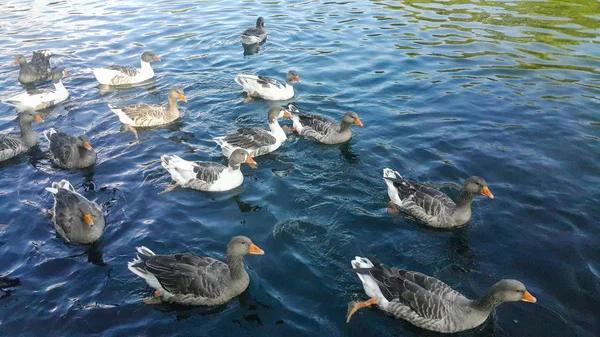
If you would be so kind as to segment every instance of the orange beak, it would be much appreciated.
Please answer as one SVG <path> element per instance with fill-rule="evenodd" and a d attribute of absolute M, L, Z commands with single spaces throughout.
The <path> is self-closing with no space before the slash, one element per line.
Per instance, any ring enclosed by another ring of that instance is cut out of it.
<path fill-rule="evenodd" d="M 252 157 L 248 156 L 247 157 L 245 161 L 245 163 L 246 163 L 253 168 L 257 168 L 258 165 L 257 164 Z"/>
<path fill-rule="evenodd" d="M 40 123 L 44 123 L 44 120 L 38 115 L 35 116 L 35 121 Z"/>
<path fill-rule="evenodd" d="M 62 76 L 69 76 L 72 74 L 70 72 L 66 71 L 64 71 L 64 75 Z"/>
<path fill-rule="evenodd" d="M 179 99 L 185 102 L 187 102 L 187 101 L 186 97 L 182 94 L 180 94 L 179 97 Z"/>
<path fill-rule="evenodd" d="M 83 219 L 91 228 L 93 225 L 93 220 L 92 215 L 88 213 L 84 215 Z"/>
<path fill-rule="evenodd" d="M 360 121 L 361 120 L 357 118 L 354 123 L 356 125 L 362 127 L 363 125 L 364 124 Z"/>
<path fill-rule="evenodd" d="M 154 56 L 153 59 L 153 60 L 157 62 L 161 61 L 161 60 L 158 56 Z"/>
<path fill-rule="evenodd" d="M 487 186 L 484 186 L 481 191 L 480 194 L 484 195 L 491 199 L 494 199 L 494 197 L 492 193 L 490 191 Z"/>
<path fill-rule="evenodd" d="M 536 303 L 537 301 L 538 300 L 527 291 L 526 290 L 523 296 L 522 301 L 530 302 L 532 303 Z"/>
<path fill-rule="evenodd" d="M 298 75 L 297 74 L 294 78 L 294 80 L 300 83 L 301 81 Z"/>
<path fill-rule="evenodd" d="M 288 118 L 292 118 L 292 116 L 289 111 L 285 110 L 284 111 L 283 116 Z"/>
<path fill-rule="evenodd" d="M 90 143 L 88 142 L 84 142 L 83 147 L 87 150 L 92 150 L 92 147 Z"/>
<path fill-rule="evenodd" d="M 19 65 L 19 63 L 18 59 L 15 58 L 14 63 L 14 65 Z"/>
<path fill-rule="evenodd" d="M 249 247 L 248 252 L 249 254 L 264 255 L 264 251 L 260 248 L 252 243 L 251 243 Z"/>

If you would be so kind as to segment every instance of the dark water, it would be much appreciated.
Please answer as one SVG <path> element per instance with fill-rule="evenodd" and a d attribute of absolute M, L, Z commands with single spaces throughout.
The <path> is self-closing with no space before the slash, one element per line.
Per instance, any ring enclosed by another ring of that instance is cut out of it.
<path fill-rule="evenodd" d="M 600 329 L 599 169 L 600 147 L 600 5 L 595 1 L 498 2 L 484 1 L 115 1 L 10 1 L 0 4 L 1 98 L 21 92 L 12 55 L 48 47 L 57 55 L 52 62 L 74 73 L 64 83 L 72 95 L 68 102 L 52 110 L 36 131 L 54 127 L 76 134 L 86 132 L 99 152 L 99 162 L 92 170 L 62 171 L 50 165 L 45 141 L 30 154 L 0 165 L 0 336 L 437 336 L 369 308 L 357 314 L 349 325 L 345 323 L 347 301 L 366 298 L 357 277 L 347 270 L 354 255 L 374 254 L 387 263 L 436 276 L 472 298 L 503 277 L 522 280 L 539 303 L 504 304 L 485 325 L 460 336 L 595 336 Z M 243 70 L 281 78 L 292 68 L 302 77 L 295 99 L 300 108 L 338 118 L 344 111 L 357 111 L 364 123 L 348 145 L 325 146 L 294 138 L 277 152 L 260 159 L 257 171 L 246 168 L 244 186 L 230 193 L 210 194 L 180 189 L 165 195 L 155 195 L 172 182 L 157 161 L 162 154 L 174 153 L 188 159 L 224 161 L 211 138 L 241 126 L 264 126 L 268 103 L 259 100 L 246 104 L 233 76 Z M 125 267 L 141 244 L 161 253 L 188 251 L 220 257 L 232 235 L 249 235 L 267 254 L 246 258 L 252 281 L 249 290 L 226 306 L 211 309 L 145 305 L 142 301 L 152 290 Z M 484 176 L 496 199 L 476 198 L 472 221 L 467 228 L 450 231 L 431 230 L 402 216 L 391 217 L 384 211 L 388 199 L 381 173 L 389 165 L 412 179 L 431 183 L 456 198 L 461 182 L 470 175 Z M 104 205 L 108 227 L 102 240 L 94 247 L 71 246 L 58 237 L 41 210 L 52 206 L 52 197 L 43 188 L 60 179 L 69 179 L 80 192 Z M 118 119 L 107 108 L 108 103 L 164 101 L 169 87 L 181 85 L 189 100 L 182 121 L 168 127 L 142 132 L 139 144 L 130 133 L 121 133 Z M 86 69 L 116 63 L 136 65 L 143 50 L 152 50 L 164 60 L 155 64 L 156 84 L 125 90 L 102 92 Z M 257 15 L 264 15 L 269 38 L 256 54 L 245 56 L 238 34 L 254 23 Z M 15 128 L 13 109 L 0 106 L 1 130 Z"/>

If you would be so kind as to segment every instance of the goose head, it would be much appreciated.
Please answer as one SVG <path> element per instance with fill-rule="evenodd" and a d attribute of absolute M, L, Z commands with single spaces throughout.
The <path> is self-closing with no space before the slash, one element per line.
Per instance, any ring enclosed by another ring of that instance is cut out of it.
<path fill-rule="evenodd" d="M 484 179 L 480 177 L 476 176 L 472 176 L 467 179 L 463 185 L 462 189 L 473 195 L 478 194 L 484 195 L 491 199 L 495 198 L 490 191 Z"/>
<path fill-rule="evenodd" d="M 298 75 L 298 73 L 294 70 L 290 70 L 287 75 L 286 78 L 286 83 L 289 85 L 293 85 L 293 81 L 297 81 L 297 82 L 301 83 L 301 81 Z"/>
<path fill-rule="evenodd" d="M 253 168 L 257 168 L 257 164 L 249 154 L 246 150 L 240 149 L 236 149 L 231 155 L 229 159 L 229 166 L 233 168 L 239 168 L 242 163 L 246 163 L 247 164 Z"/>
<path fill-rule="evenodd" d="M 342 118 L 342 124 L 346 124 L 349 125 L 353 124 L 362 127 L 363 125 L 358 115 L 354 112 L 346 112 Z"/>
<path fill-rule="evenodd" d="M 267 116 L 268 122 L 269 124 L 273 123 L 278 119 L 284 118 L 284 117 L 288 118 L 292 118 L 291 114 L 285 109 L 281 107 L 277 106 L 269 109 Z"/>
<path fill-rule="evenodd" d="M 235 236 L 230 241 L 227 246 L 227 255 L 234 256 L 243 256 L 249 254 L 264 255 L 264 251 L 253 243 L 248 237 L 242 236 Z"/>
<path fill-rule="evenodd" d="M 141 56 L 141 60 L 148 63 L 152 61 L 156 61 L 156 62 L 160 61 L 160 58 L 150 51 L 145 51 Z"/>

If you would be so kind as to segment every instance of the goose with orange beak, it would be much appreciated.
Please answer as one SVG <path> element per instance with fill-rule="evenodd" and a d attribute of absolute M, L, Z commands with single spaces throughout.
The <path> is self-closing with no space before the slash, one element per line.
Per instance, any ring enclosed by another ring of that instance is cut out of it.
<path fill-rule="evenodd" d="M 97 159 L 97 155 L 95 151 L 91 146 L 89 138 L 85 135 L 75 137 L 63 132 L 59 132 L 52 128 L 44 131 L 44 135 L 49 142 L 49 147 L 52 161 L 59 167 L 69 169 L 79 169 L 88 167 L 94 165 Z"/>
<path fill-rule="evenodd" d="M 54 195 L 54 205 L 52 213 L 54 226 L 58 234 L 68 242 L 83 244 L 90 244 L 96 241 L 102 236 L 105 226 L 105 222 L 101 207 L 94 202 L 90 201 L 75 191 L 74 187 L 67 180 L 62 180 L 51 185 L 53 186 L 45 189 Z"/>
<path fill-rule="evenodd" d="M 147 104 L 145 103 L 129 105 L 119 107 L 109 104 L 109 109 L 117 115 L 121 123 L 127 127 L 138 138 L 136 127 L 155 127 L 167 125 L 180 117 L 177 101 L 181 100 L 187 103 L 187 100 L 182 89 L 178 87 L 172 87 L 168 94 L 167 105 L 155 104 Z"/>
<path fill-rule="evenodd" d="M 279 124 L 278 119 L 285 118 L 291 118 L 290 112 L 279 106 L 270 108 L 268 112 L 267 117 L 268 125 L 270 130 L 258 128 L 240 128 L 235 132 L 223 137 L 216 137 L 212 139 L 221 147 L 224 156 L 230 157 L 235 149 L 244 149 L 253 157 L 255 157 L 276 151 L 287 139 L 286 134 Z"/>
<path fill-rule="evenodd" d="M 351 302 L 348 307 L 347 324 L 357 310 L 369 306 L 374 306 L 396 317 L 407 321 L 416 326 L 429 330 L 445 333 L 452 333 L 472 329 L 482 324 L 497 307 L 506 302 L 515 302 L 522 301 L 535 303 L 536 299 L 527 290 L 524 284 L 516 280 L 506 279 L 499 281 L 494 285 L 482 296 L 475 300 L 470 300 L 438 279 L 421 273 L 387 266 L 373 257 L 366 258 L 357 256 L 351 262 L 353 269 L 362 283 L 365 293 L 370 299 L 363 302 Z"/>
<path fill-rule="evenodd" d="M 138 255 L 133 261 L 128 263 L 129 270 L 145 280 L 151 287 L 155 289 L 154 296 L 146 299 L 146 304 L 158 304 L 166 302 L 188 305 L 199 305 L 208 306 L 224 304 L 244 292 L 249 284 L 250 278 L 244 267 L 244 257 L 249 254 L 263 255 L 264 251 L 253 243 L 250 239 L 244 236 L 236 236 L 231 239 L 226 248 L 226 263 L 210 257 L 203 257 L 190 253 L 184 253 L 169 255 L 157 255 L 146 247 L 137 247 Z"/>
<path fill-rule="evenodd" d="M 204 191 L 215 192 L 231 190 L 239 186 L 243 183 L 244 178 L 240 169 L 241 165 L 245 163 L 254 168 L 258 167 L 256 163 L 246 150 L 240 149 L 235 149 L 229 158 L 229 162 L 227 166 L 213 162 L 194 162 L 185 160 L 175 155 L 163 155 L 161 158 L 161 164 L 170 174 L 175 183 L 160 194 L 168 192 L 179 186 Z"/>
<path fill-rule="evenodd" d="M 363 123 L 355 112 L 348 112 L 343 115 L 339 124 L 327 117 L 321 115 L 302 113 L 299 110 L 294 104 L 289 104 L 288 109 L 292 113 L 293 126 L 292 130 L 296 132 L 301 136 L 313 139 L 324 144 L 339 144 L 349 141 L 352 137 L 352 132 L 349 126 L 354 125 L 362 127 Z"/>
<path fill-rule="evenodd" d="M 27 152 L 34 146 L 37 144 L 38 136 L 32 129 L 32 123 L 35 122 L 43 123 L 44 121 L 40 116 L 30 111 L 21 111 L 18 116 L 19 127 L 21 131 L 20 136 L 5 134 L 0 135 L 0 162 L 7 160 Z"/>
<path fill-rule="evenodd" d="M 439 228 L 449 228 L 462 226 L 471 220 L 471 205 L 475 195 L 483 195 L 493 200 L 494 197 L 483 178 L 476 176 L 470 177 L 463 183 L 457 204 L 445 194 L 438 190 L 417 182 L 408 180 L 402 177 L 398 172 L 388 168 L 383 169 L 383 178 L 387 186 L 388 195 L 390 198 L 390 208 L 387 210 L 391 213 L 396 213 L 399 209 L 409 214 L 429 226 Z"/>
<path fill-rule="evenodd" d="M 262 98 L 266 100 L 286 100 L 291 99 L 294 95 L 294 87 L 293 89 L 294 82 L 301 82 L 297 72 L 293 70 L 291 70 L 287 73 L 285 85 L 283 85 L 278 81 L 268 77 L 248 74 L 238 74 L 235 78 L 235 82 L 239 84 L 247 94 L 246 103 L 254 97 Z"/>

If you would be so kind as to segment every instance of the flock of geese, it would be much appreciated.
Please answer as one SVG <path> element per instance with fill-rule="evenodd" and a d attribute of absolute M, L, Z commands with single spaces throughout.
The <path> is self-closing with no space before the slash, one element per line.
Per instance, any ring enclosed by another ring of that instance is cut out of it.
<path fill-rule="evenodd" d="M 350 303 L 347 320 L 360 308 L 375 305 L 382 310 L 425 329 L 448 333 L 471 329 L 483 323 L 498 305 L 511 301 L 537 302 L 521 282 L 514 280 L 501 280 L 479 299 L 470 300 L 438 279 L 420 273 L 387 266 L 373 257 L 357 257 L 351 263 L 353 271 L 358 275 L 369 301 Z M 352 139 L 351 125 L 364 126 L 355 112 L 346 112 L 339 123 L 320 115 L 303 113 L 292 103 L 286 108 L 278 106 L 270 108 L 267 114 L 268 130 L 260 128 L 241 128 L 231 134 L 214 138 L 228 160 L 228 164 L 189 161 L 176 155 L 163 155 L 160 162 L 175 182 L 166 192 L 179 186 L 204 191 L 227 191 L 241 185 L 244 179 L 240 169 L 242 163 L 257 167 L 256 158 L 276 150 L 287 140 L 286 131 L 326 144 L 339 144 Z M 248 237 L 236 236 L 226 246 L 226 262 L 189 253 L 166 255 L 157 255 L 146 247 L 137 247 L 139 255 L 127 265 L 131 271 L 145 280 L 156 292 L 147 299 L 147 303 L 173 302 L 190 305 L 216 305 L 226 303 L 243 292 L 249 284 L 249 276 L 244 267 L 243 259 L 246 254 L 265 254 Z M 430 227 L 451 228 L 464 225 L 471 219 L 471 205 L 476 194 L 494 198 L 483 178 L 473 176 L 464 181 L 457 203 L 439 190 L 404 178 L 396 171 L 385 167 L 383 174 L 390 200 L 389 213 L 404 211 Z M 15 59 L 15 64 L 20 65 L 19 82 L 26 84 L 52 80 L 54 88 L 26 92 L 2 101 L 17 108 L 21 134 L 17 136 L 6 134 L 0 136 L 0 162 L 25 153 L 37 144 L 37 137 L 32 128 L 32 122 L 44 122 L 35 111 L 52 107 L 68 99 L 69 95 L 61 80 L 70 74 L 66 71 L 52 68 L 50 62 L 51 52 L 34 51 L 30 63 L 20 54 Z M 62 180 L 45 189 L 54 195 L 52 219 L 57 233 L 69 243 L 90 244 L 102 237 L 105 223 L 101 207 L 78 193 L 69 181 Z M 164 126 L 180 118 L 177 101 L 187 101 L 182 88 L 175 87 L 169 90 L 166 105 L 140 103 L 131 105 L 108 107 L 137 138 L 137 128 Z M 56 166 L 66 169 L 80 169 L 95 165 L 97 155 L 86 135 L 75 136 L 50 128 L 43 133 L 49 144 L 50 157 Z M 246 101 L 256 98 L 278 101 L 294 97 L 294 82 L 301 82 L 297 72 L 290 69 L 283 84 L 269 77 L 246 74 L 236 75 L 235 80 L 247 94 Z M 160 57 L 147 50 L 141 56 L 140 68 L 113 65 L 90 70 L 100 84 L 112 86 L 135 85 L 153 78 L 154 72 L 150 63 L 160 61 Z M 262 16 L 254 27 L 242 32 L 241 41 L 243 45 L 263 43 L 267 37 Z M 279 120 L 285 118 L 292 119 L 292 127 L 280 127 Z"/>

